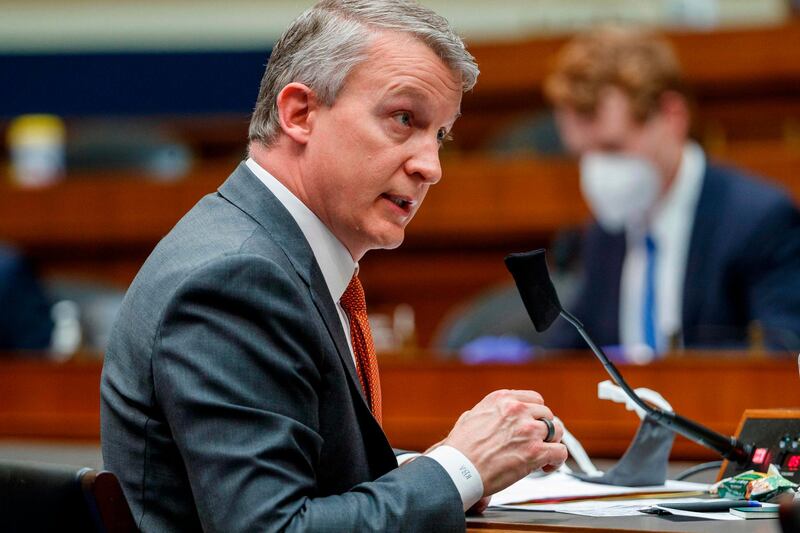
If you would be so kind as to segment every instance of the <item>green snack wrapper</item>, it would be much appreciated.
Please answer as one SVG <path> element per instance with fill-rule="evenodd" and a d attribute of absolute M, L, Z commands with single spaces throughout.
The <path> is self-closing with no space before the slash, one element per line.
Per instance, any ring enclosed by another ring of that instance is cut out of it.
<path fill-rule="evenodd" d="M 778 468 L 774 465 L 770 465 L 767 473 L 759 472 L 752 470 L 739 474 L 733 477 L 724 479 L 718 482 L 712 487 L 710 492 L 722 498 L 741 499 L 752 499 L 762 501 L 766 501 L 784 492 L 796 489 L 798 485 L 781 476 Z"/>
<path fill-rule="evenodd" d="M 770 465 L 766 477 L 754 480 L 748 485 L 748 489 L 745 497 L 748 499 L 753 499 L 761 501 L 767 501 L 784 492 L 796 489 L 798 485 L 781 476 L 778 468 L 774 465 Z"/>
<path fill-rule="evenodd" d="M 717 495 L 721 498 L 740 499 L 744 499 L 749 485 L 753 481 L 766 477 L 767 474 L 750 470 L 732 477 L 723 479 L 712 486 L 710 492 Z"/>

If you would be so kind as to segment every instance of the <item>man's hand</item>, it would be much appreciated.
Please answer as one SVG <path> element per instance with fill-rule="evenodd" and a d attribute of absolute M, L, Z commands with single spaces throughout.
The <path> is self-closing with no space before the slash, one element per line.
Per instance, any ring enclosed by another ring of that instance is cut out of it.
<path fill-rule="evenodd" d="M 468 515 L 479 515 L 483 513 L 487 509 L 489 505 L 491 500 L 491 496 L 484 496 L 465 513 Z"/>
<path fill-rule="evenodd" d="M 544 404 L 542 397 L 534 391 L 514 390 L 501 390 L 490 393 L 473 408 L 462 415 L 448 436 L 441 444 L 455 447 L 470 460 L 480 473 L 484 488 L 484 496 L 489 496 L 505 488 L 538 468 L 550 471 L 557 469 L 567 458 L 567 448 L 560 442 L 564 429 L 555 421 L 555 435 L 550 443 L 544 442 L 548 429 L 545 423 L 536 418 L 547 418 L 553 421 L 553 414 Z"/>

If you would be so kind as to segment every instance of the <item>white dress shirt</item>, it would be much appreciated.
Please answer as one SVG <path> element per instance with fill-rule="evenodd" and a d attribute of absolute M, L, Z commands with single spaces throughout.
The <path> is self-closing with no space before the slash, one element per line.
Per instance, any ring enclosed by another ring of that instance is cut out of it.
<path fill-rule="evenodd" d="M 300 228 L 308 243 L 321 270 L 332 299 L 335 303 L 338 314 L 355 364 L 350 333 L 349 319 L 341 305 L 340 300 L 351 280 L 358 270 L 358 263 L 353 260 L 348 250 L 310 209 L 277 179 L 255 162 L 252 158 L 247 158 L 246 165 L 273 194 L 288 211 Z M 472 463 L 458 450 L 449 446 L 440 446 L 425 455 L 435 460 L 444 468 L 453 481 L 461 497 L 465 510 L 475 504 L 483 495 L 483 484 L 479 473 Z M 405 454 L 400 456 L 399 464 L 418 456 L 420 454 Z"/>
<path fill-rule="evenodd" d="M 655 242 L 657 250 L 655 263 L 656 271 L 655 285 L 656 337 L 657 352 L 663 352 L 669 348 L 669 339 L 681 334 L 683 294 L 686 268 L 696 209 L 702 187 L 706 163 L 705 156 L 701 148 L 694 142 L 689 142 L 685 145 L 676 178 L 664 197 L 660 199 L 653 211 L 649 227 L 626 227 L 626 255 L 624 259 L 621 282 L 620 315 L 620 340 L 625 349 L 634 349 L 645 344 L 643 326 L 643 306 L 647 257 L 644 243 L 648 231 Z"/>

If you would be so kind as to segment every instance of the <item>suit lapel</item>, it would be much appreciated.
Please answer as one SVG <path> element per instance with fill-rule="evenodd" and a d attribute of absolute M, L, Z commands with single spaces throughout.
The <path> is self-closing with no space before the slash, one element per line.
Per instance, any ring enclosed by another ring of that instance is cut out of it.
<path fill-rule="evenodd" d="M 340 318 L 318 265 L 315 261 L 310 273 L 312 298 L 337 348 L 340 358 L 347 369 L 349 377 L 349 384 L 353 398 L 360 397 L 356 410 L 361 411 L 363 437 L 368 446 L 370 467 L 375 478 L 379 477 L 397 466 L 396 459 L 386 436 L 371 411 L 356 371 L 348 343 L 342 329 Z"/>
<path fill-rule="evenodd" d="M 697 288 L 705 286 L 708 275 L 707 269 L 709 248 L 716 241 L 715 234 L 719 227 L 714 221 L 718 220 L 721 206 L 725 204 L 726 190 L 711 166 L 707 164 L 703 179 L 703 184 L 695 213 L 683 287 L 682 326 L 684 334 L 691 331 L 692 327 L 698 323 L 698 318 L 703 307 L 704 292 Z"/>
<path fill-rule="evenodd" d="M 334 303 L 331 298 L 322 273 L 312 251 L 299 227 L 292 216 L 264 184 L 242 162 L 233 173 L 219 188 L 219 194 L 241 209 L 262 226 L 282 249 L 298 274 L 308 287 L 315 305 L 323 321 L 349 377 L 350 387 L 356 390 L 356 395 L 361 398 L 361 403 L 369 414 L 369 408 L 358 378 L 353 359 Z"/>
<path fill-rule="evenodd" d="M 599 292 L 597 299 L 588 302 L 603 302 L 605 311 L 599 318 L 598 324 L 599 342 L 606 342 L 610 344 L 619 344 L 621 340 L 620 319 L 621 297 L 621 281 L 624 263 L 627 252 L 627 240 L 624 232 L 612 234 L 604 232 L 605 236 L 605 242 L 601 248 L 603 256 L 599 262 L 604 270 L 602 277 L 594 282 Z"/>
<path fill-rule="evenodd" d="M 332 300 L 321 271 L 315 261 L 310 274 L 311 282 L 309 286 L 312 294 L 312 298 L 335 344 L 340 357 L 349 374 L 351 387 L 355 389 L 362 400 L 364 407 L 369 411 L 368 403 L 360 383 L 347 340 L 343 332 L 339 315 Z"/>

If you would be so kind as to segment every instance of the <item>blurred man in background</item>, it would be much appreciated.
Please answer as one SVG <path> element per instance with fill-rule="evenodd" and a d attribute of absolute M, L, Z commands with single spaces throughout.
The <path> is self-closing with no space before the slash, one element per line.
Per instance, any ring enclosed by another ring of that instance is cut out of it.
<path fill-rule="evenodd" d="M 9 351 L 46 351 L 50 346 L 53 324 L 50 312 L 50 304 L 29 263 L 17 252 L 8 246 L 0 245 L 0 350 Z"/>
<path fill-rule="evenodd" d="M 769 347 L 800 347 L 800 213 L 783 191 L 737 170 L 712 164 L 698 145 L 689 139 L 690 109 L 676 54 L 665 41 L 632 29 L 602 28 L 572 40 L 559 54 L 554 71 L 545 82 L 545 93 L 555 107 L 557 123 L 566 148 L 580 157 L 581 188 L 596 220 L 586 232 L 583 249 L 584 274 L 573 310 L 597 342 L 656 354 L 672 348 L 743 346 L 749 332 L 760 331 Z M 549 344 L 560 348 L 583 347 L 580 337 L 565 324 L 558 323 Z"/>

